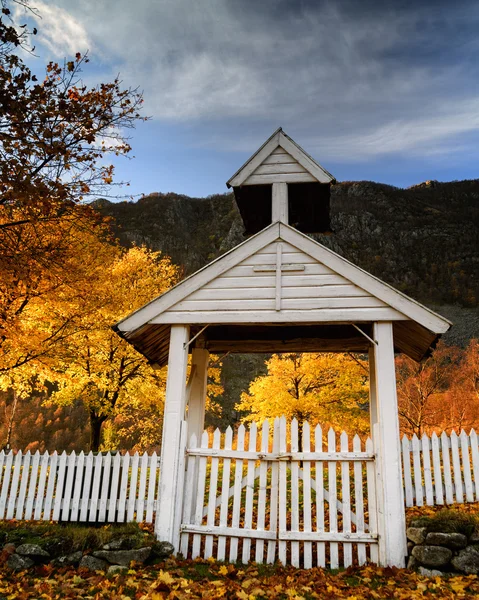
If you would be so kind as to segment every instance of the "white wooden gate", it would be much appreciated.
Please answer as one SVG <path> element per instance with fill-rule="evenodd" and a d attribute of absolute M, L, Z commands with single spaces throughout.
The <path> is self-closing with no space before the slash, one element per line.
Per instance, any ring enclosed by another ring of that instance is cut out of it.
<path fill-rule="evenodd" d="M 187 451 L 186 475 L 179 551 L 186 557 L 214 557 L 218 560 L 267 563 L 280 562 L 298 567 L 310 568 L 314 565 L 333 568 L 378 561 L 375 468 L 372 441 L 368 439 L 363 450 L 359 436 L 354 436 L 351 449 L 348 437 L 343 431 L 338 442 L 335 432 L 330 428 L 325 441 L 320 425 L 312 432 L 308 423 L 303 423 L 301 434 L 296 419 L 288 427 L 285 418 L 277 418 L 272 426 L 265 420 L 258 435 L 258 426 L 253 423 L 247 432 L 241 425 L 235 437 L 230 427 L 223 435 L 216 429 L 211 443 L 207 432 L 203 433 L 199 447 L 195 435 L 191 438 Z"/>

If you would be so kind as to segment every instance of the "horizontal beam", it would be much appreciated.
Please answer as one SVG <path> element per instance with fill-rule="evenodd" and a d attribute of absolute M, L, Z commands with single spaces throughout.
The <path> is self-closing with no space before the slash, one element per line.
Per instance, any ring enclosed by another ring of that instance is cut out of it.
<path fill-rule="evenodd" d="M 195 448 L 186 450 L 187 455 L 192 456 L 196 456 L 222 458 L 252 460 L 275 461 L 283 461 L 300 462 L 304 461 L 317 462 L 338 462 L 361 461 L 370 461 L 374 460 L 374 454 L 365 452 L 303 452 L 267 453 L 248 451 L 244 451 L 220 449 Z"/>
<path fill-rule="evenodd" d="M 301 338 L 289 340 L 258 340 L 254 339 L 248 340 L 223 340 L 209 339 L 205 342 L 205 346 L 210 352 L 259 353 L 296 352 L 366 352 L 369 346 L 367 339 L 352 338 L 345 339 L 321 339 L 315 338 L 311 339 Z"/>

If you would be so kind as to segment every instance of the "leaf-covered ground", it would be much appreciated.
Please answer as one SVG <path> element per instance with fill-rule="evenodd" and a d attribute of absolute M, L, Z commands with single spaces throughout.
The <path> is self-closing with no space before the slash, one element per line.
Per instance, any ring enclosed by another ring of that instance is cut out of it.
<path fill-rule="evenodd" d="M 130 599 L 166 599 L 199 598 L 210 599 L 221 598 L 247 600 L 259 598 L 298 599 L 371 598 L 377 599 L 388 598 L 408 599 L 421 598 L 477 598 L 479 594 L 479 579 L 475 576 L 440 578 L 426 578 L 407 570 L 383 569 L 370 566 L 337 572 L 325 571 L 321 569 L 299 570 L 291 567 L 251 565 L 247 567 L 202 560 L 169 560 L 157 566 L 132 569 L 125 575 L 111 577 L 78 569 L 54 569 L 49 566 L 41 567 L 15 574 L 3 569 L 0 573 L 0 598 L 20 600 L 25 598 L 46 599 L 74 598 L 123 600 Z"/>

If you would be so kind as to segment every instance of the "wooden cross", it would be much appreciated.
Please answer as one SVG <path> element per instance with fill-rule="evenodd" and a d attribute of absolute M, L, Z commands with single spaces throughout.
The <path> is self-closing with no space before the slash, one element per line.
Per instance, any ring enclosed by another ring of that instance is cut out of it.
<path fill-rule="evenodd" d="M 276 272 L 276 283 L 275 306 L 276 311 L 281 311 L 281 282 L 282 284 L 281 276 L 282 272 L 301 271 L 305 271 L 305 265 L 292 263 L 282 263 L 282 244 L 277 242 L 276 249 L 276 264 L 272 265 L 262 265 L 254 266 L 253 270 L 256 272 Z"/>

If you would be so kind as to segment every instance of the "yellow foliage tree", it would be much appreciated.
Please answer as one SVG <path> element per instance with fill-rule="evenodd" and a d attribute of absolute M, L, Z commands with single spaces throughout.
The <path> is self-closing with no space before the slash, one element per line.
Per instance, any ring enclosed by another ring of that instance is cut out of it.
<path fill-rule="evenodd" d="M 367 409 L 368 395 L 368 383 L 367 364 L 346 354 L 326 353 L 317 354 L 311 353 L 289 353 L 280 355 L 276 354 L 266 362 L 267 374 L 256 378 L 250 385 L 248 393 L 244 392 L 236 409 L 247 413 L 245 421 L 260 421 L 285 415 L 288 420 L 295 418 L 300 422 L 307 421 L 312 425 L 332 426 L 352 434 L 366 434 L 369 427 L 369 414 Z"/>

